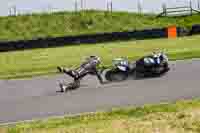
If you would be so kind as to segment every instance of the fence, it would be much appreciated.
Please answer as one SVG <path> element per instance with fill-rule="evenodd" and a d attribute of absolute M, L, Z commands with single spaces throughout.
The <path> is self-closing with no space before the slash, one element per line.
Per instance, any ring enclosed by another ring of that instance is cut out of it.
<path fill-rule="evenodd" d="M 163 12 L 158 15 L 158 17 L 163 16 L 182 16 L 191 15 L 194 13 L 192 12 L 199 13 L 200 13 L 200 11 L 196 10 L 192 8 L 192 1 L 190 0 L 189 5 L 190 6 L 184 6 L 169 8 L 166 7 L 166 4 L 163 4 L 162 9 L 163 7 Z M 200 2 L 198 2 L 198 9 L 200 5 L 199 6 Z"/>
<path fill-rule="evenodd" d="M 77 11 L 81 10 L 92 9 L 112 11 L 125 11 L 143 13 L 152 13 L 157 14 L 161 12 L 162 10 L 162 5 L 166 5 L 168 9 L 168 7 L 174 7 L 174 5 L 181 6 L 179 7 L 186 6 L 192 6 L 192 8 L 197 10 L 200 9 L 200 0 L 192 0 L 191 3 L 188 3 L 188 0 L 183 0 L 181 1 L 186 1 L 182 3 L 174 2 L 174 0 L 162 0 L 164 1 L 158 0 L 151 1 L 147 0 L 122 0 L 124 1 L 118 0 L 100 0 L 102 1 L 96 0 L 66 0 L 68 1 L 63 0 L 51 1 L 52 2 L 46 3 L 46 7 L 41 7 L 41 9 L 31 9 L 29 10 L 24 7 L 26 7 L 30 6 L 31 8 L 34 4 L 39 6 L 41 4 L 39 4 L 33 0 L 28 0 L 30 1 L 34 1 L 30 5 L 28 1 L 27 4 L 20 3 L 21 0 L 16 0 L 14 1 L 18 1 L 18 2 L 5 5 L 5 6 L 9 5 L 8 10 L 8 15 L 29 14 L 37 12 L 47 12 L 68 11 Z M 63 4 L 58 4 L 59 2 L 59 1 Z M 0 5 L 0 9 L 2 5 Z"/>

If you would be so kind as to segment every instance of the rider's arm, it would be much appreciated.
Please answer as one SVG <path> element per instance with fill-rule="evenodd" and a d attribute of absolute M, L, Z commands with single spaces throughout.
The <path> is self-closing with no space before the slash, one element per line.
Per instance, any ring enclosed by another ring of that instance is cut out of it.
<path fill-rule="evenodd" d="M 168 62 L 168 58 L 167 55 L 163 54 L 163 58 L 166 59 L 167 63 Z"/>
<path fill-rule="evenodd" d="M 94 72 L 101 84 L 103 84 L 103 80 L 101 76 L 96 68 L 94 68 Z"/>

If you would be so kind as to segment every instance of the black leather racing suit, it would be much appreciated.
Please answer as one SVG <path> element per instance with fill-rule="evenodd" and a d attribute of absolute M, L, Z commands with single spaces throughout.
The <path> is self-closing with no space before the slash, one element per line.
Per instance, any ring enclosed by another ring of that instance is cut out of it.
<path fill-rule="evenodd" d="M 103 80 L 97 69 L 97 65 L 101 64 L 100 63 L 100 59 L 97 57 L 92 56 L 90 57 L 79 66 L 81 67 L 79 67 L 74 70 L 67 70 L 63 68 L 62 69 L 61 71 L 68 75 L 69 75 L 74 78 L 74 81 L 80 80 L 84 77 L 89 74 L 96 75 L 98 79 L 101 82 L 99 83 L 103 83 Z M 61 69 L 60 67 L 59 69 Z"/>

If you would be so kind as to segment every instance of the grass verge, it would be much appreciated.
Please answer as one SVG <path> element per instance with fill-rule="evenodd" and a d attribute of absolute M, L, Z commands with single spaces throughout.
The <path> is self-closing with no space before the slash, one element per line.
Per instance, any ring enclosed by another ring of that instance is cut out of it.
<path fill-rule="evenodd" d="M 4 126 L 0 127 L 0 131 L 4 131 L 6 133 L 25 133 L 29 132 L 34 133 L 81 133 L 85 132 L 90 133 L 124 133 L 130 132 L 133 133 L 142 133 L 146 132 L 153 133 L 157 132 L 168 133 L 175 133 L 179 132 L 184 133 L 190 132 L 191 133 L 196 133 L 200 131 L 200 99 L 195 99 L 191 100 L 181 100 L 177 102 L 173 103 L 162 103 L 158 105 L 146 105 L 142 107 L 130 107 L 121 109 L 117 108 L 113 109 L 108 112 L 99 112 L 92 114 L 88 114 L 77 116 L 72 117 L 56 118 L 40 120 L 35 121 L 27 123 L 23 123 L 15 125 L 9 126 Z"/>
<path fill-rule="evenodd" d="M 59 66 L 71 67 L 73 68 L 79 65 L 82 58 L 92 54 L 100 56 L 102 59 L 102 66 L 110 66 L 113 58 L 120 57 L 126 57 L 130 60 L 134 60 L 140 58 L 140 57 L 151 53 L 155 48 L 164 49 L 168 55 L 171 60 L 183 59 L 198 58 L 200 57 L 200 46 L 199 44 L 200 40 L 200 36 L 185 37 L 174 39 L 163 39 L 145 40 L 141 40 L 137 41 L 135 40 L 122 42 L 102 43 L 94 45 L 80 45 L 68 46 L 56 48 L 34 49 L 35 50 L 18 51 L 12 52 L 0 53 L 0 78 L 2 79 L 19 78 L 30 77 L 38 75 L 55 74 L 56 72 L 56 68 L 59 64 Z"/>
<path fill-rule="evenodd" d="M 4 17 L 0 17 L 0 40 L 23 40 L 47 37 L 57 37 L 71 35 L 90 34 L 102 32 L 111 32 L 132 30 L 138 29 L 137 30 L 152 28 L 158 28 L 165 27 L 171 25 L 183 26 L 189 28 L 194 24 L 200 23 L 200 15 L 196 15 L 183 17 L 168 17 L 156 18 L 156 15 L 143 15 L 134 13 L 118 12 L 109 13 L 102 11 L 95 11 L 89 10 L 91 11 L 86 11 L 77 13 L 71 12 L 61 12 L 50 14 L 42 14 L 24 15 Z"/>

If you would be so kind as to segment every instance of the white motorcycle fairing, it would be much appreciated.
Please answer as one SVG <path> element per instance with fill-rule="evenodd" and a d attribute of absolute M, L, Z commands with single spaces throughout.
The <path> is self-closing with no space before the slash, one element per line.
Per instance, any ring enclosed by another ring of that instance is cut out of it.
<path fill-rule="evenodd" d="M 122 71 L 127 71 L 127 67 L 125 66 L 117 66 L 118 69 Z"/>

